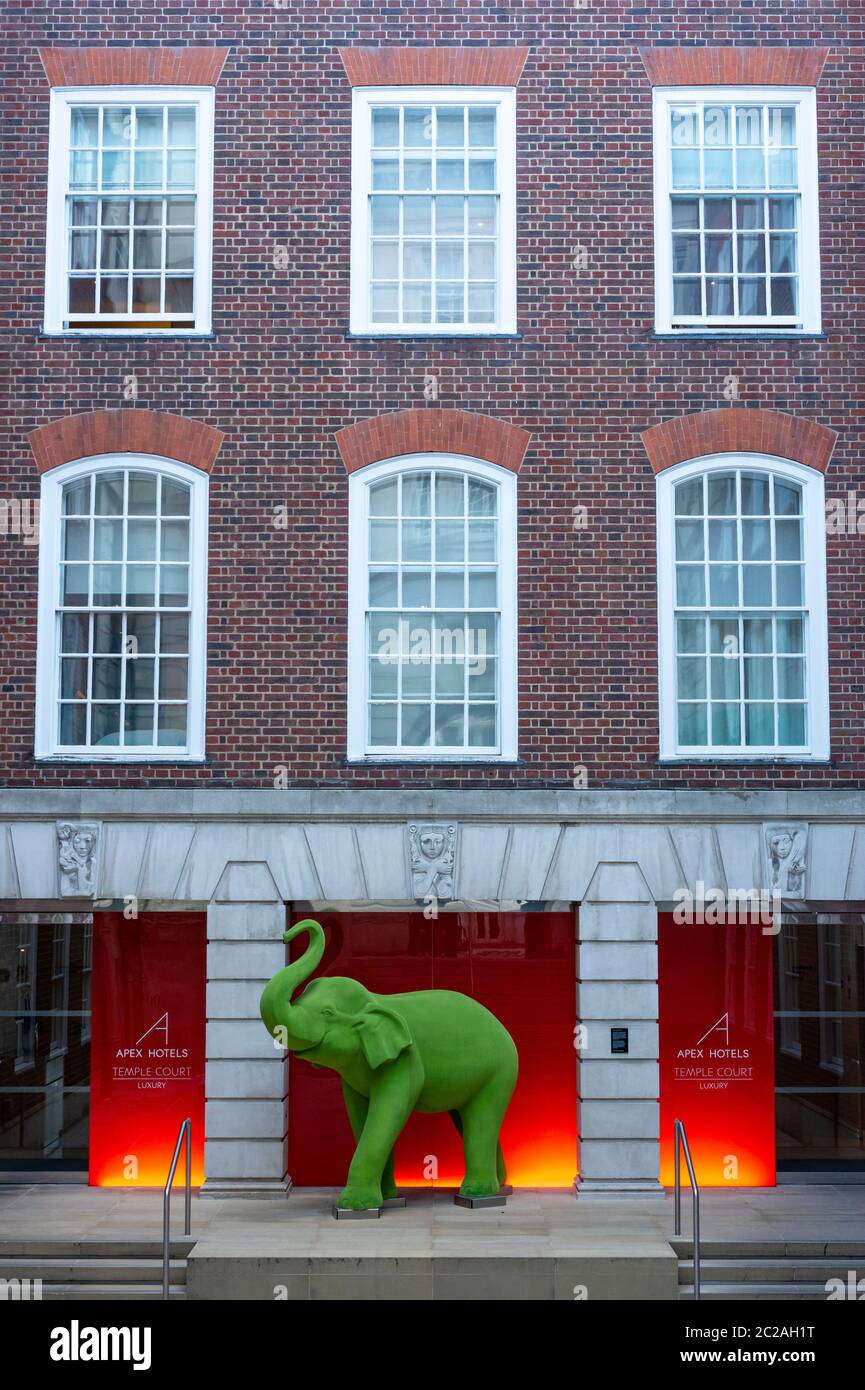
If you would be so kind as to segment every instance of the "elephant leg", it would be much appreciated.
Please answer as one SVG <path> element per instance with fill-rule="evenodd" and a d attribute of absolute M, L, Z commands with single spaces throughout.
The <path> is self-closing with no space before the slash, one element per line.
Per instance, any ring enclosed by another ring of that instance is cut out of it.
<path fill-rule="evenodd" d="M 368 1110 L 369 1100 L 356 1091 L 343 1080 L 342 1087 L 345 1106 L 355 1141 L 357 1144 L 362 1133 Z"/>
<path fill-rule="evenodd" d="M 491 1196 L 497 1194 L 503 1181 L 504 1163 L 498 1134 L 513 1090 L 513 1077 L 492 1077 L 461 1111 L 460 1116 L 462 1122 L 466 1173 L 459 1193 L 463 1196 Z"/>
<path fill-rule="evenodd" d="M 502 1148 L 500 1141 L 497 1141 L 496 1150 L 496 1170 L 500 1186 L 505 1186 L 507 1179 L 507 1174 L 506 1165 Z M 458 1111 L 454 1110 L 449 1112 L 451 1118 L 458 1132 L 462 1137 L 463 1131 L 462 1122 Z"/>
<path fill-rule="evenodd" d="M 369 1100 L 356 1091 L 343 1080 L 342 1087 L 346 1109 L 356 1144 L 361 1138 L 369 1107 Z M 381 1186 L 383 1200 L 397 1195 L 394 1173 L 395 1151 L 391 1150 L 382 1175 Z"/>
<path fill-rule="evenodd" d="M 373 1080 L 366 1116 L 349 1170 L 347 1185 L 338 1199 L 338 1206 L 359 1210 L 366 1210 L 380 1207 L 383 1199 L 383 1182 L 394 1146 L 414 1106 L 423 1084 L 423 1072 L 418 1059 L 406 1052 L 402 1057 L 382 1068 Z"/>

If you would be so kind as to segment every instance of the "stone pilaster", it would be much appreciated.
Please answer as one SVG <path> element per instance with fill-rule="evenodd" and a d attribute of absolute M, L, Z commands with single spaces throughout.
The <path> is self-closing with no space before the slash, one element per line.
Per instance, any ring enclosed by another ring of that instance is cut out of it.
<path fill-rule="evenodd" d="M 268 1197 L 288 1193 L 292 1182 L 287 1172 L 287 1107 L 288 1069 L 287 1054 L 272 1044 L 259 1017 L 258 1001 L 266 981 L 286 963 L 287 948 L 282 939 L 286 924 L 285 907 L 268 867 L 262 863 L 228 863 L 208 907 L 205 1181 L 202 1196 Z"/>
<path fill-rule="evenodd" d="M 580 1176 L 577 1190 L 580 1197 L 662 1192 L 659 1182 L 659 1090 L 657 909 L 641 871 L 635 863 L 608 863 L 598 864 L 579 911 L 578 984 L 578 1016 L 585 1029 L 585 1044 L 580 1053 Z M 628 1053 L 612 1052 L 612 1029 L 627 1029 Z"/>

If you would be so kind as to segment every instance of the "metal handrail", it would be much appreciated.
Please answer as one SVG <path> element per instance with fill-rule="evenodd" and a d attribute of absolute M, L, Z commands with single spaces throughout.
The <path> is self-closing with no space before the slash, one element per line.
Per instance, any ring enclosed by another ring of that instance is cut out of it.
<path fill-rule="evenodd" d="M 170 1168 L 164 1190 L 163 1203 L 163 1265 L 162 1298 L 167 1301 L 170 1297 L 169 1275 L 170 1265 L 170 1197 L 174 1177 L 184 1139 L 186 1140 L 185 1193 L 185 1235 L 191 1235 L 191 1118 L 186 1118 L 181 1124 Z"/>
<path fill-rule="evenodd" d="M 684 1150 L 693 1196 L 693 1273 L 694 1301 L 700 1301 L 700 1273 L 701 1265 L 700 1242 L 700 1195 L 684 1124 L 677 1118 L 674 1122 L 675 1216 L 675 1234 L 680 1237 L 682 1233 L 681 1210 L 681 1188 L 680 1149 Z"/>

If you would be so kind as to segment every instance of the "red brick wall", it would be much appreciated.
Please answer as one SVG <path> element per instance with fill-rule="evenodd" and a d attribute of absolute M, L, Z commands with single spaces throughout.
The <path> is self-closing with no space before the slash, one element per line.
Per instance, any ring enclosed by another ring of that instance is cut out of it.
<path fill-rule="evenodd" d="M 39 483 L 26 432 L 63 414 L 120 407 L 123 376 L 137 375 L 139 408 L 191 417 L 226 432 L 211 482 L 207 767 L 36 767 L 32 760 L 37 552 L 8 538 L 1 544 L 3 640 L 0 658 L 0 779 L 16 785 L 153 785 L 176 781 L 268 787 L 279 764 L 295 784 L 569 786 L 575 763 L 587 766 L 589 786 L 856 786 L 865 779 L 865 538 L 829 537 L 832 766 L 659 768 L 655 623 L 654 477 L 639 433 L 676 414 L 721 408 L 724 377 L 739 374 L 743 404 L 809 418 L 839 433 L 826 481 L 830 497 L 862 485 L 862 325 L 865 321 L 862 11 L 830 0 L 807 5 L 760 0 L 748 9 L 717 1 L 630 6 L 597 0 L 585 11 L 563 3 L 442 7 L 424 0 L 387 10 L 336 0 L 327 7 L 242 0 L 228 9 L 204 0 L 165 10 L 146 0 L 84 0 L 16 12 L 17 45 L 4 44 L 7 178 L 3 282 L 14 284 L 11 344 L 0 389 L 11 405 L 0 436 L 0 497 L 36 497 Z M 520 479 L 520 767 L 349 768 L 345 761 L 347 478 L 334 438 L 337 430 L 378 413 L 440 407 L 482 412 L 532 432 Z M 231 46 L 217 89 L 214 335 L 204 342 L 45 340 L 41 335 L 48 87 L 36 47 L 104 43 Z M 651 90 L 638 45 L 823 44 L 830 50 L 819 89 L 824 339 L 674 342 L 653 337 Z M 519 87 L 519 337 L 514 340 L 375 340 L 349 338 L 350 87 L 338 48 L 381 43 L 530 45 Z M 426 372 L 439 376 L 439 404 L 424 405 Z M 578 245 L 588 251 L 589 269 L 576 277 L 571 265 Z M 273 269 L 276 246 L 288 247 L 290 271 Z M 589 508 L 586 530 L 571 526 L 577 505 Z M 275 508 L 288 505 L 288 529 L 273 526 Z"/>

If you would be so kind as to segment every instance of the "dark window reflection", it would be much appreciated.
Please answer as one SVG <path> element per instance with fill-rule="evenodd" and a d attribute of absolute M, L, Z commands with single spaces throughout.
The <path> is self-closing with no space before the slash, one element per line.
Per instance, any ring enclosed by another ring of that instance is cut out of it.
<path fill-rule="evenodd" d="M 777 1142 L 779 1168 L 813 1168 L 825 1163 L 865 1163 L 865 926 L 859 914 L 818 914 L 786 918 L 776 942 L 774 965 Z"/>
<path fill-rule="evenodd" d="M 79 914 L 0 914 L 0 1169 L 86 1168 L 88 1151 L 92 944 L 92 923 Z"/>

